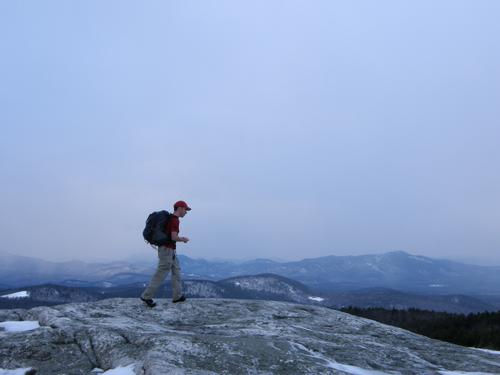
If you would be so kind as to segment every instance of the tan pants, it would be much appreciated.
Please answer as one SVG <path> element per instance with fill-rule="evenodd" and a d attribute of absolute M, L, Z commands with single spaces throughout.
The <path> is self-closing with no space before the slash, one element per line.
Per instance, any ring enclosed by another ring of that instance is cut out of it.
<path fill-rule="evenodd" d="M 142 294 L 142 298 L 147 299 L 152 299 L 160 285 L 161 285 L 170 271 L 172 272 L 171 281 L 173 293 L 172 297 L 174 301 L 182 296 L 181 273 L 178 258 L 175 254 L 176 254 L 175 250 L 163 246 L 158 248 L 158 254 L 159 262 L 156 271 L 151 280 L 148 287 L 146 289 Z"/>

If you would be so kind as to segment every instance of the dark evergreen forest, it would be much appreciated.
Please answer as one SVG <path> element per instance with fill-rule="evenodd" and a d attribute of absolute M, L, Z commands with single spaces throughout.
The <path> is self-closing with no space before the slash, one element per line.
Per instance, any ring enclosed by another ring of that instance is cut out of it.
<path fill-rule="evenodd" d="M 414 309 L 403 310 L 376 308 L 366 308 L 348 307 L 340 310 L 357 316 L 363 317 L 386 324 L 399 327 L 431 338 L 449 342 L 468 347 L 485 348 L 495 350 L 500 350 L 500 311 L 496 312 L 486 312 L 466 315 L 460 314 L 455 314 Z"/>

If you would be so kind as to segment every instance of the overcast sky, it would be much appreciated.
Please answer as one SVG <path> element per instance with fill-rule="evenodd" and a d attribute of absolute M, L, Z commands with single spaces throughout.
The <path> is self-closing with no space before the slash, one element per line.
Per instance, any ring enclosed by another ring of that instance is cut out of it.
<path fill-rule="evenodd" d="M 190 237 L 191 243 L 178 245 L 179 252 L 192 257 L 246 259 L 261 257 L 290 260 L 329 255 L 356 255 L 401 250 L 425 256 L 468 260 L 477 263 L 500 264 L 500 0 L 326 1 L 58 1 L 0 1 L 0 206 L 0 250 L 52 260 L 121 259 L 133 254 L 153 255 L 141 236 L 146 217 L 153 210 L 168 209 L 181 198 L 194 208 L 181 222 L 181 234 Z"/>

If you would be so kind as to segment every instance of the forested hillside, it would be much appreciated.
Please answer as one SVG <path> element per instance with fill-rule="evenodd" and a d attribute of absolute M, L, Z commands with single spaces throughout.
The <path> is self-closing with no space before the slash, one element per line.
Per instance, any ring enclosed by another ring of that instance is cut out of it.
<path fill-rule="evenodd" d="M 341 310 L 345 312 L 395 326 L 432 338 L 470 347 L 486 348 L 496 350 L 500 350 L 500 311 L 496 312 L 488 312 L 464 315 L 413 309 L 403 310 L 375 308 L 363 308 L 348 307 Z"/>

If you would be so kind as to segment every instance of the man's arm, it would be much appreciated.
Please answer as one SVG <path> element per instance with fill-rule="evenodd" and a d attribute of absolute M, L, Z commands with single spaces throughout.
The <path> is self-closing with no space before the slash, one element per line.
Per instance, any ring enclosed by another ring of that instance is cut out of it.
<path fill-rule="evenodd" d="M 171 232 L 171 239 L 174 241 L 178 242 L 182 242 L 186 243 L 190 240 L 186 237 L 180 237 L 178 236 L 178 232 Z"/>

